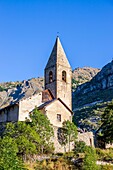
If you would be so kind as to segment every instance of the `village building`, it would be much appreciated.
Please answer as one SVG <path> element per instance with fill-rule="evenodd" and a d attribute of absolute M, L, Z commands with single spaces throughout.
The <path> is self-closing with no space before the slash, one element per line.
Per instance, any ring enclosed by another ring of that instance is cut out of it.
<path fill-rule="evenodd" d="M 28 98 L 22 100 L 22 99 L 17 103 L 14 104 L 0 110 L 0 121 L 1 123 L 6 122 L 25 121 L 25 119 L 29 118 L 29 113 L 30 113 L 37 107 L 41 112 L 47 116 L 53 126 L 54 130 L 54 136 L 53 140 L 55 148 L 55 152 L 64 152 L 64 148 L 62 147 L 58 141 L 58 129 L 62 127 L 62 123 L 67 120 L 72 121 L 72 114 L 73 116 L 72 107 L 72 86 L 71 82 L 72 78 L 72 70 L 60 41 L 59 37 L 57 37 L 56 40 L 55 44 L 52 51 L 46 66 L 45 69 L 45 90 Z M 91 133 L 82 133 L 82 134 L 79 132 L 78 140 L 82 140 L 86 142 L 87 146 L 88 145 L 94 146 L 93 141 L 93 134 Z M 73 148 L 73 144 L 72 147 L 70 148 Z"/>

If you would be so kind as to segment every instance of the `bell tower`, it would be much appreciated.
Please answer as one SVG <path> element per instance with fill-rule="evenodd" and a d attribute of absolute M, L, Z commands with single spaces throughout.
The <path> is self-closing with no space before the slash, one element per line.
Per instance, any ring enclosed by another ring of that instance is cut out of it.
<path fill-rule="evenodd" d="M 72 70 L 70 65 L 68 61 L 65 53 L 61 44 L 59 37 L 57 37 L 52 51 L 46 66 L 45 69 L 45 89 L 49 89 L 55 98 L 60 98 L 71 110 L 72 108 L 72 88 L 71 84 L 72 74 Z"/>

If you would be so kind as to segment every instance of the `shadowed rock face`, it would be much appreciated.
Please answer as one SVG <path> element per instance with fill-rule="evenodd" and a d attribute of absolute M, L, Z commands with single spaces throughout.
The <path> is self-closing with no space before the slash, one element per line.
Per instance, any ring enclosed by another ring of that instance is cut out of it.
<path fill-rule="evenodd" d="M 101 71 L 96 74 L 96 76 L 94 76 L 91 80 L 91 81 L 85 83 L 77 87 L 76 90 L 73 94 L 74 99 L 73 101 L 75 105 L 79 106 L 81 105 L 86 104 L 100 100 L 107 101 L 112 99 L 113 97 L 113 61 L 109 63 L 103 67 Z M 92 97 L 92 101 L 91 99 Z M 83 104 L 82 102 L 83 100 Z"/>
<path fill-rule="evenodd" d="M 21 99 L 23 98 L 27 98 L 43 90 L 44 82 L 43 78 L 32 78 L 32 79 L 25 81 L 27 80 L 25 80 L 21 82 L 13 82 L 1 83 L 0 86 L 3 88 L 1 92 L 0 93 L 0 108 L 3 108 L 9 105 L 17 102 Z"/>
<path fill-rule="evenodd" d="M 83 84 L 79 85 L 73 93 L 73 111 L 75 112 L 74 119 L 76 123 L 80 125 L 84 128 L 84 127 L 91 130 L 92 129 L 98 129 L 99 125 L 100 127 L 101 120 L 100 118 L 102 113 L 104 112 L 105 108 L 109 102 L 113 99 L 113 61 L 103 67 L 101 71 L 97 73 L 97 75 L 93 77 L 90 81 Z"/>

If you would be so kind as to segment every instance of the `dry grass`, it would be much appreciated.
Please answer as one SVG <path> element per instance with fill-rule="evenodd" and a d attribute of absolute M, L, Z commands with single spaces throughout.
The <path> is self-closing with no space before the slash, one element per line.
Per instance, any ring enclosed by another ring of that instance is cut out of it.
<path fill-rule="evenodd" d="M 25 162 L 25 167 L 29 170 L 35 170 L 34 167 L 36 166 L 36 162 L 32 162 L 31 164 L 31 162 L 27 162 L 26 164 Z"/>

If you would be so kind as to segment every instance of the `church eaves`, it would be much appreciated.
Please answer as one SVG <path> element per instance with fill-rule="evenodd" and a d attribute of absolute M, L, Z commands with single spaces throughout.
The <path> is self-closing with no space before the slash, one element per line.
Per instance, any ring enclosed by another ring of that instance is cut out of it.
<path fill-rule="evenodd" d="M 65 53 L 61 43 L 59 37 L 57 36 L 54 46 L 48 61 L 46 66 L 45 69 L 46 69 L 55 65 L 60 64 L 58 65 L 63 65 L 63 66 L 71 68 L 71 67 L 68 61 Z"/>

